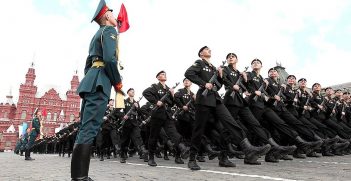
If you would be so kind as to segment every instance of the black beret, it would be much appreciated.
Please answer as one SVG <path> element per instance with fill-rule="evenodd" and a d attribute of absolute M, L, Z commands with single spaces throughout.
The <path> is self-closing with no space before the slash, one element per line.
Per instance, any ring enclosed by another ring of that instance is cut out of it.
<path fill-rule="evenodd" d="M 229 57 L 230 56 L 235 56 L 233 57 L 237 58 L 237 55 L 234 53 L 228 53 L 226 57 L 227 60 Z"/>
<path fill-rule="evenodd" d="M 260 62 L 261 66 L 262 64 L 261 60 L 260 60 L 256 58 L 257 59 L 252 60 L 251 64 L 252 66 L 253 62 L 257 61 Z"/>
<path fill-rule="evenodd" d="M 340 89 L 338 89 L 334 92 L 338 92 L 338 91 L 342 92 L 342 90 Z"/>
<path fill-rule="evenodd" d="M 156 78 L 161 74 L 163 73 L 167 73 L 163 70 L 161 70 L 161 71 L 157 73 Z"/>
<path fill-rule="evenodd" d="M 316 85 L 321 85 L 318 83 L 314 83 L 312 86 L 312 88 Z"/>
<path fill-rule="evenodd" d="M 115 100 L 113 99 L 109 99 L 108 102 Z"/>
<path fill-rule="evenodd" d="M 200 58 L 200 53 L 205 49 L 209 47 L 205 46 L 203 47 L 199 50 L 198 55 Z"/>
<path fill-rule="evenodd" d="M 274 67 L 272 69 L 271 67 L 268 71 L 268 73 L 273 70 L 277 71 Z"/>
<path fill-rule="evenodd" d="M 307 82 L 308 81 L 304 78 L 300 78 L 298 81 L 298 82 L 305 81 Z"/>
<path fill-rule="evenodd" d="M 332 89 L 332 87 L 326 87 L 324 90 L 326 91 L 328 89 Z"/>
<path fill-rule="evenodd" d="M 127 93 L 132 90 L 135 90 L 133 88 L 129 88 L 127 91 Z"/>
<path fill-rule="evenodd" d="M 190 80 L 186 78 L 184 78 L 183 81 L 184 82 L 186 80 Z"/>
<path fill-rule="evenodd" d="M 287 79 L 291 78 L 289 77 L 294 77 L 296 80 L 296 76 L 292 75 L 288 75 Z"/>

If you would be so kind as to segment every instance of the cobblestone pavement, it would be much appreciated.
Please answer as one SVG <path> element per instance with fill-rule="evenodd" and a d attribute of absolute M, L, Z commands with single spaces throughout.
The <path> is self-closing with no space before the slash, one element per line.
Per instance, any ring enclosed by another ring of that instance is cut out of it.
<path fill-rule="evenodd" d="M 254 181 L 267 180 L 278 180 L 282 181 L 303 180 L 319 180 L 324 181 L 331 180 L 336 181 L 343 180 L 347 181 L 351 180 L 351 155 L 345 156 L 326 157 L 318 158 L 296 159 L 292 161 L 282 161 L 278 163 L 270 163 L 262 162 L 262 165 L 258 166 L 245 165 L 242 160 L 233 159 L 237 166 L 234 168 L 226 168 L 218 167 L 218 162 L 214 160 L 203 163 L 199 163 L 202 168 L 201 171 L 189 171 L 186 164 L 179 165 L 174 163 L 173 156 L 168 162 L 161 159 L 156 160 L 158 167 L 150 167 L 136 156 L 129 158 L 126 164 L 121 164 L 118 159 L 113 158 L 102 162 L 95 158 L 91 159 L 90 171 L 89 176 L 97 181 L 120 180 L 126 181 L 143 180 L 151 181 L 155 180 L 166 181 L 185 180 L 206 181 L 219 180 L 223 181 L 236 180 Z M 0 180 L 5 181 L 22 180 L 27 181 L 46 180 L 51 181 L 58 180 L 56 181 L 70 180 L 70 158 L 50 154 L 46 155 L 32 154 L 34 161 L 25 161 L 23 157 L 10 153 L 0 153 L 0 164 L 2 168 L 0 171 Z"/>

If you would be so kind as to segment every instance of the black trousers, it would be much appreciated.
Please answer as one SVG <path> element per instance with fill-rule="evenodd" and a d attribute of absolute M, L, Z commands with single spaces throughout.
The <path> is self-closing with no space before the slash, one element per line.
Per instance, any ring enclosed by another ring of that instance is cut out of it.
<path fill-rule="evenodd" d="M 304 138 L 310 141 L 316 140 L 315 139 L 315 135 L 316 135 L 309 127 L 304 124 L 294 116 L 288 111 L 277 111 L 276 113 L 289 125 L 296 131 Z"/>
<path fill-rule="evenodd" d="M 216 107 L 212 107 L 201 105 L 196 105 L 195 120 L 192 134 L 191 145 L 191 152 L 194 153 L 200 151 L 201 147 L 201 138 L 204 133 L 206 126 L 212 119 L 217 128 L 220 132 L 222 139 L 227 140 L 234 143 L 234 144 L 239 145 L 242 140 L 247 137 L 244 131 L 234 119 L 231 115 L 226 107 L 221 103 L 217 103 Z"/>
<path fill-rule="evenodd" d="M 338 133 L 333 129 L 332 129 L 326 125 L 321 122 L 323 121 L 319 120 L 316 119 L 312 117 L 308 119 L 311 123 L 317 127 L 320 132 L 324 134 L 324 137 L 321 138 L 331 138 L 335 137 Z"/>
<path fill-rule="evenodd" d="M 174 144 L 177 145 L 181 142 L 182 137 L 181 136 L 176 129 L 174 121 L 170 119 L 161 119 L 153 117 L 151 117 L 151 120 L 149 124 L 150 126 L 150 133 L 148 143 L 149 154 L 154 154 L 156 151 L 157 142 L 160 132 L 161 128 L 163 127 L 163 128 Z"/>
<path fill-rule="evenodd" d="M 122 133 L 120 136 L 120 145 L 121 149 L 123 152 L 127 152 L 130 141 L 131 140 L 135 146 L 139 149 L 140 149 L 140 146 L 144 145 L 143 142 L 140 132 L 141 132 L 140 128 L 138 126 L 134 125 L 129 121 L 131 120 L 127 120 L 124 125 L 122 129 Z"/>
<path fill-rule="evenodd" d="M 232 116 L 237 116 L 240 118 L 240 122 L 244 125 L 246 129 L 244 129 L 247 135 L 248 134 L 253 134 L 258 137 L 260 141 L 266 144 L 268 143 L 268 139 L 272 137 L 271 136 L 268 130 L 267 130 L 261 125 L 256 116 L 262 116 L 262 114 L 260 114 L 254 115 L 248 107 L 247 107 L 227 106 L 228 109 Z"/>
<path fill-rule="evenodd" d="M 260 122 L 262 125 L 266 127 L 266 129 L 272 132 L 271 130 L 277 131 L 278 133 L 283 135 L 283 136 L 287 137 L 292 140 L 294 140 L 299 134 L 290 126 L 282 119 L 278 116 L 276 112 L 275 112 L 271 109 L 267 107 L 263 109 L 256 107 L 250 107 L 251 111 Z"/>
<path fill-rule="evenodd" d="M 323 123 L 324 124 L 336 131 L 339 136 L 345 139 L 350 139 L 351 137 L 351 133 L 346 130 L 344 130 L 344 129 L 341 125 L 336 122 L 338 121 L 330 118 L 329 118 L 327 119 L 326 119 L 322 121 Z"/>

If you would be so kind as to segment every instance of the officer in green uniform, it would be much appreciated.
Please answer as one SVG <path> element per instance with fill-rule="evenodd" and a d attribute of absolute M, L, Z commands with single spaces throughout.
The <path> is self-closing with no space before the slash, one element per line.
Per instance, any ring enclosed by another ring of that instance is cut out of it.
<path fill-rule="evenodd" d="M 30 154 L 31 149 L 34 145 L 35 141 L 37 137 L 40 133 L 40 124 L 41 112 L 38 111 L 38 108 L 36 108 L 33 114 L 34 116 L 32 117 L 34 117 L 31 124 L 32 124 L 32 127 L 30 131 L 28 139 L 28 143 L 26 144 L 25 151 L 25 160 L 36 160 L 32 158 L 31 159 Z"/>
<path fill-rule="evenodd" d="M 112 85 L 116 91 L 121 90 L 122 87 L 121 78 L 117 68 L 117 59 L 116 55 L 117 39 L 118 34 L 115 28 L 118 25 L 116 19 L 112 13 L 112 10 L 108 8 L 104 0 L 100 0 L 99 4 L 92 20 L 99 24 L 99 29 L 93 37 L 91 41 L 84 71 L 85 75 L 80 84 L 77 91 L 79 95 L 83 100 L 82 102 L 80 128 L 74 145 L 71 163 L 71 176 L 72 180 L 91 180 L 88 175 L 90 160 L 91 145 L 100 128 L 111 91 Z"/>

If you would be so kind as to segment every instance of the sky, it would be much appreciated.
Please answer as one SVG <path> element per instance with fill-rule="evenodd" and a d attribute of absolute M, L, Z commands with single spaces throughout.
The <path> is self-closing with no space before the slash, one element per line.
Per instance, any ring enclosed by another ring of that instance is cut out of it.
<path fill-rule="evenodd" d="M 136 97 L 141 96 L 142 91 L 157 81 L 154 76 L 161 70 L 166 70 L 168 79 L 167 83 L 170 87 L 183 80 L 185 70 L 198 59 L 197 52 L 201 47 L 206 45 L 210 47 L 212 51 L 211 61 L 215 66 L 219 66 L 229 52 L 237 53 L 239 59 L 238 68 L 242 70 L 246 66 L 255 58 L 259 58 L 263 63 L 262 76 L 267 77 L 267 70 L 279 62 L 285 67 L 287 72 L 295 75 L 298 79 L 302 77 L 307 78 L 309 87 L 316 81 L 326 86 L 350 82 L 351 38 L 351 1 L 347 0 L 332 1 L 328 0 L 264 0 L 191 0 L 127 0 L 123 1 L 115 0 L 106 0 L 109 7 L 114 9 L 113 13 L 117 16 L 121 3 L 125 5 L 129 16 L 130 28 L 127 32 L 120 34 L 120 59 L 125 69 L 121 71 L 125 91 L 132 86 L 136 90 Z M 38 87 L 38 97 L 42 96 L 45 92 L 52 88 L 59 92 L 62 99 L 66 99 L 65 93 L 70 87 L 70 82 L 77 69 L 80 81 L 84 76 L 83 72 L 90 41 L 99 27 L 96 23 L 90 23 L 97 6 L 99 0 L 15 0 L 1 2 L 0 13 L 2 20 L 2 25 L 0 29 L 0 49 L 2 56 L 0 60 L 2 67 L 0 71 L 0 102 L 5 102 L 10 91 L 17 103 L 20 84 L 25 82 L 25 75 L 33 61 L 36 72 L 36 78 L 35 83 Z M 196 92 L 197 86 L 192 87 Z"/>

